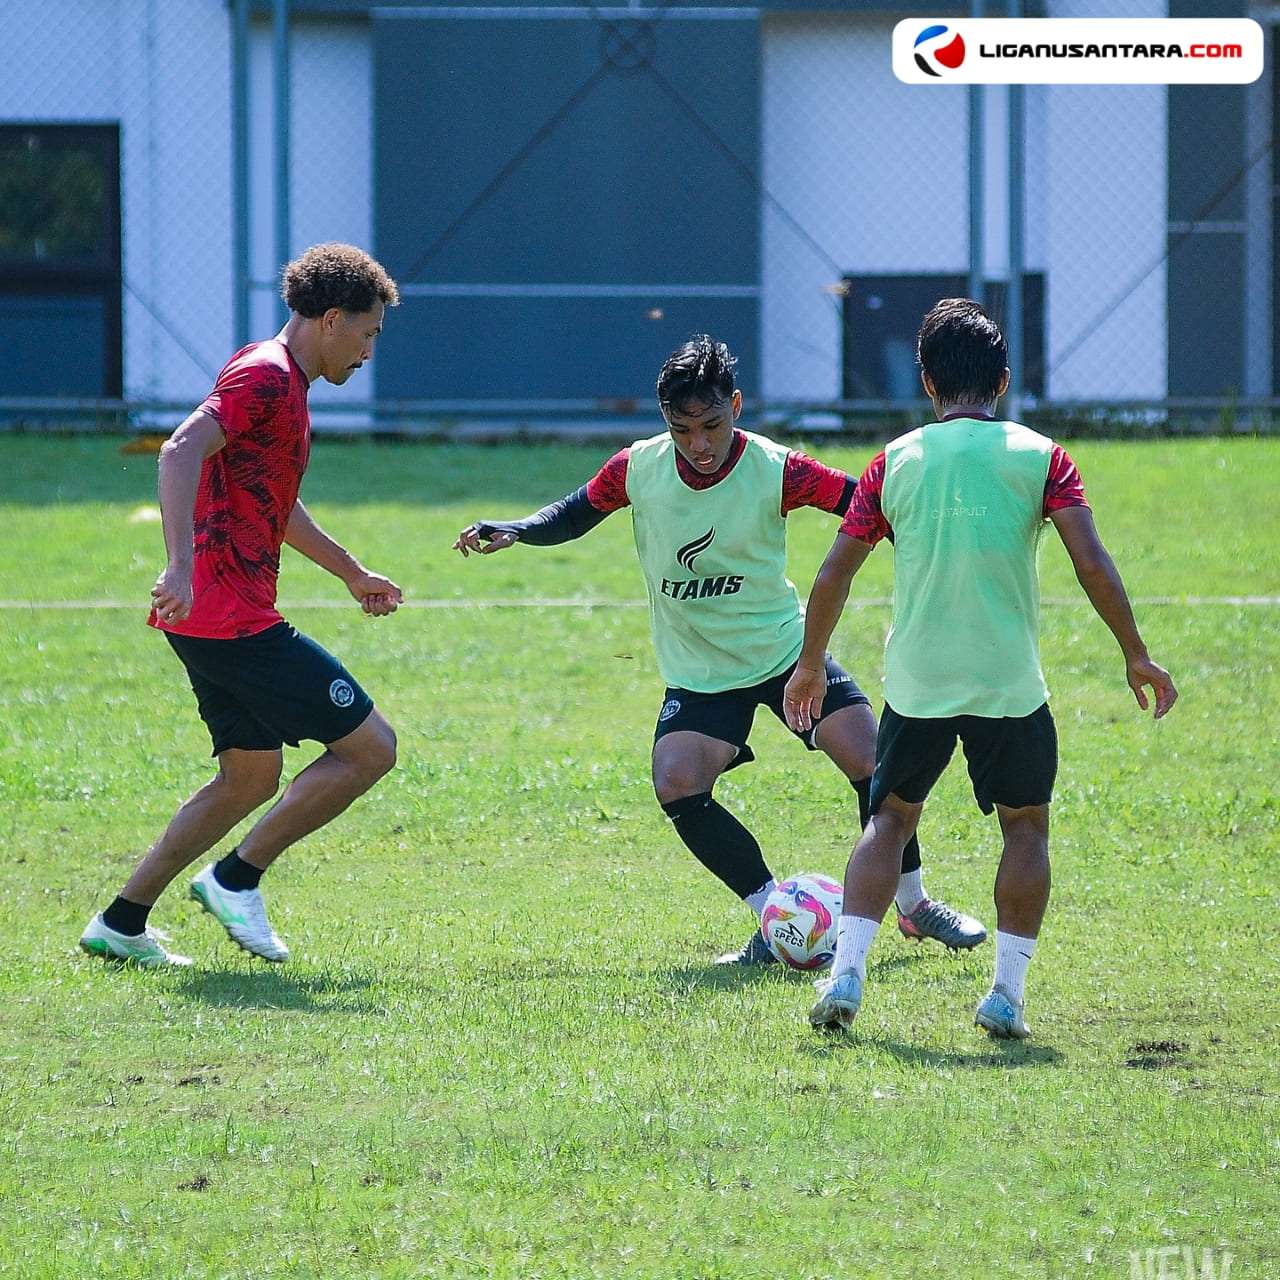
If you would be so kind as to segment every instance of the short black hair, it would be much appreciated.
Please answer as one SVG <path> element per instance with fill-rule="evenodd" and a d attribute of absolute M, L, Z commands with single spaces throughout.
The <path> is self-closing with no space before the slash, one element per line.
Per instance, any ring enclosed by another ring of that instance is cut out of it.
<path fill-rule="evenodd" d="M 932 383 L 938 400 L 944 403 L 988 403 L 997 399 L 1008 358 L 1007 343 L 1000 329 L 977 302 L 966 298 L 947 298 L 941 300 L 925 315 L 918 334 L 917 361 Z"/>
<path fill-rule="evenodd" d="M 725 343 L 717 341 L 707 334 L 697 334 L 668 356 L 659 373 L 656 390 L 658 402 L 663 409 L 680 408 L 691 403 L 712 404 L 732 396 L 735 389 L 734 369 L 737 362 Z"/>
<path fill-rule="evenodd" d="M 281 275 L 281 296 L 290 310 L 306 318 L 318 318 L 335 307 L 356 314 L 370 311 L 379 299 L 387 306 L 399 305 L 399 293 L 397 285 L 380 263 L 354 245 L 332 242 L 313 246 L 283 268 Z"/>

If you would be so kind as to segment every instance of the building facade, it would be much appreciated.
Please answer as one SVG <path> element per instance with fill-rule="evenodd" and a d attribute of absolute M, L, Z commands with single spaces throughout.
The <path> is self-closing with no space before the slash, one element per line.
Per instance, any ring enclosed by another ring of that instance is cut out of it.
<path fill-rule="evenodd" d="M 970 92 L 962 86 L 904 86 L 890 72 L 889 34 L 913 10 L 816 1 L 682 6 L 472 5 L 290 0 L 288 33 L 288 252 L 328 238 L 368 245 L 400 281 L 405 301 L 388 322 L 371 378 L 377 400 L 623 402 L 648 397 L 661 357 L 696 329 L 723 335 L 740 355 L 743 389 L 770 402 L 906 399 L 916 395 L 910 342 L 923 300 L 962 288 L 970 265 Z M 198 398 L 241 337 L 270 334 L 279 323 L 273 5 L 249 0 L 247 41 L 236 43 L 236 10 L 219 0 L 52 0 L 9 17 L 0 100 L 0 330 L 17 359 L 0 369 L 0 396 L 101 396 L 176 403 Z M 1025 387 L 1048 402 L 1277 395 L 1274 130 L 1280 111 L 1272 71 L 1247 87 L 1027 87 L 1024 144 Z M 1009 275 L 1008 92 L 982 89 L 983 268 L 994 283 Z M 1110 16 L 1087 0 L 1053 0 L 1044 16 Z M 243 73 L 248 106 L 242 165 L 236 165 L 237 74 Z M 1144 0 L 1122 16 L 1171 12 Z"/>

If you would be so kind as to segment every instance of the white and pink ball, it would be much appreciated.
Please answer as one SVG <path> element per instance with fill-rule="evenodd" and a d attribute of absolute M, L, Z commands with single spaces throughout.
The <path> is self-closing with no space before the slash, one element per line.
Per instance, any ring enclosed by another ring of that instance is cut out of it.
<path fill-rule="evenodd" d="M 797 970 L 814 970 L 828 967 L 834 958 L 838 924 L 842 903 L 842 886 L 832 879 L 816 873 L 804 873 L 780 882 L 769 896 L 761 915 L 761 934 L 773 953 L 784 965 Z"/>

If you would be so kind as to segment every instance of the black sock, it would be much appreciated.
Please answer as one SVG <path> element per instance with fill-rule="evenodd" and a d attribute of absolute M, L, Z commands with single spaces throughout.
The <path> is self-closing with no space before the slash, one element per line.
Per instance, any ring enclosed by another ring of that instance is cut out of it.
<path fill-rule="evenodd" d="M 662 806 L 682 840 L 698 860 L 742 899 L 762 888 L 772 878 L 756 839 L 733 815 L 714 800 L 709 791 L 675 800 Z"/>
<path fill-rule="evenodd" d="M 237 892 L 257 888 L 264 871 L 240 859 L 237 850 L 233 850 L 215 864 L 213 872 L 214 878 L 221 887 L 230 891 Z"/>
<path fill-rule="evenodd" d="M 921 858 L 919 842 L 914 832 L 904 849 L 902 860 L 901 874 L 908 874 L 919 869 L 921 865 Z"/>
<path fill-rule="evenodd" d="M 852 782 L 858 797 L 859 811 L 860 828 L 865 829 L 871 815 L 869 811 L 871 779 L 866 778 Z M 920 848 L 917 835 L 913 833 L 903 852 L 901 874 L 908 874 L 921 868 Z"/>
<path fill-rule="evenodd" d="M 118 896 L 102 914 L 103 922 L 110 928 L 119 933 L 129 936 L 135 936 L 144 932 L 151 906 L 139 904 Z"/>

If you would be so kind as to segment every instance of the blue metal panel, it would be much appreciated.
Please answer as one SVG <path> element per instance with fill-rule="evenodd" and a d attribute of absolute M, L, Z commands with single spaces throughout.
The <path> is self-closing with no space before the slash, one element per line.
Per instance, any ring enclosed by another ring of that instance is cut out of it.
<path fill-rule="evenodd" d="M 1174 86 L 1168 89 L 1168 217 L 1172 224 L 1167 274 L 1168 342 L 1168 390 L 1170 395 L 1241 394 L 1244 389 L 1244 238 L 1242 229 L 1230 228 L 1245 216 L 1245 116 L 1248 90 L 1242 86 Z M 1171 0 L 1170 17 L 1237 17 L 1246 11 L 1240 0 Z M 1216 225 L 1192 229 L 1199 219 Z"/>
<path fill-rule="evenodd" d="M 409 13 L 425 10 L 449 8 L 500 9 L 553 9 L 576 8 L 593 13 L 631 7 L 627 0 L 606 0 L 599 5 L 577 3 L 573 0 L 291 0 L 291 7 L 296 14 L 365 19 L 399 11 Z M 967 4 L 952 0 L 940 5 L 927 0 L 895 0 L 891 8 L 881 0 L 761 0 L 754 4 L 747 0 L 683 0 L 677 5 L 668 5 L 662 0 L 644 0 L 643 7 L 668 11 L 691 8 L 713 10 L 757 9 L 763 12 L 814 12 L 879 13 L 906 16 L 914 13 L 935 16 L 968 14 Z M 250 0 L 254 12 L 265 16 L 271 12 L 272 0 Z M 1043 15 L 1043 0 L 1025 5 L 1027 16 Z"/>
<path fill-rule="evenodd" d="M 1248 89 L 1238 85 L 1173 85 L 1168 89 L 1169 185 L 1169 220 L 1188 221 L 1201 216 L 1217 220 L 1244 217 L 1245 115 Z"/>
<path fill-rule="evenodd" d="M 56 396 L 95 397 L 107 394 L 104 300 L 99 296 L 49 294 L 38 296 L 0 293 L 0 345 L 6 356 L 0 363 L 0 396 Z"/>
<path fill-rule="evenodd" d="M 739 380 L 748 396 L 758 387 L 754 380 L 759 357 L 757 304 L 753 299 L 665 300 L 659 297 L 618 299 L 472 298 L 410 298 L 388 316 L 374 365 L 379 374 L 378 395 L 387 397 L 563 399 L 634 398 L 651 404 L 657 375 L 664 358 L 695 331 L 706 328 L 727 342 L 740 359 Z"/>
<path fill-rule="evenodd" d="M 378 395 L 448 397 L 607 394 L 648 396 L 661 357 L 693 330 L 731 322 L 744 358 L 744 380 L 756 380 L 757 299 L 749 293 L 759 285 L 759 26 L 755 20 L 664 18 L 652 23 L 602 21 L 597 18 L 388 17 L 375 22 L 375 251 L 406 289 L 406 303 L 389 321 L 378 370 Z M 474 287 L 474 296 L 415 296 L 416 285 Z M 509 286 L 552 286 L 549 297 L 501 297 Z M 452 354 L 437 361 L 432 344 Z"/>
<path fill-rule="evenodd" d="M 1172 237 L 1168 273 L 1168 393 L 1172 396 L 1240 395 L 1244 388 L 1244 319 L 1242 303 L 1245 288 L 1244 249 L 1241 236 L 1204 234 Z"/>

